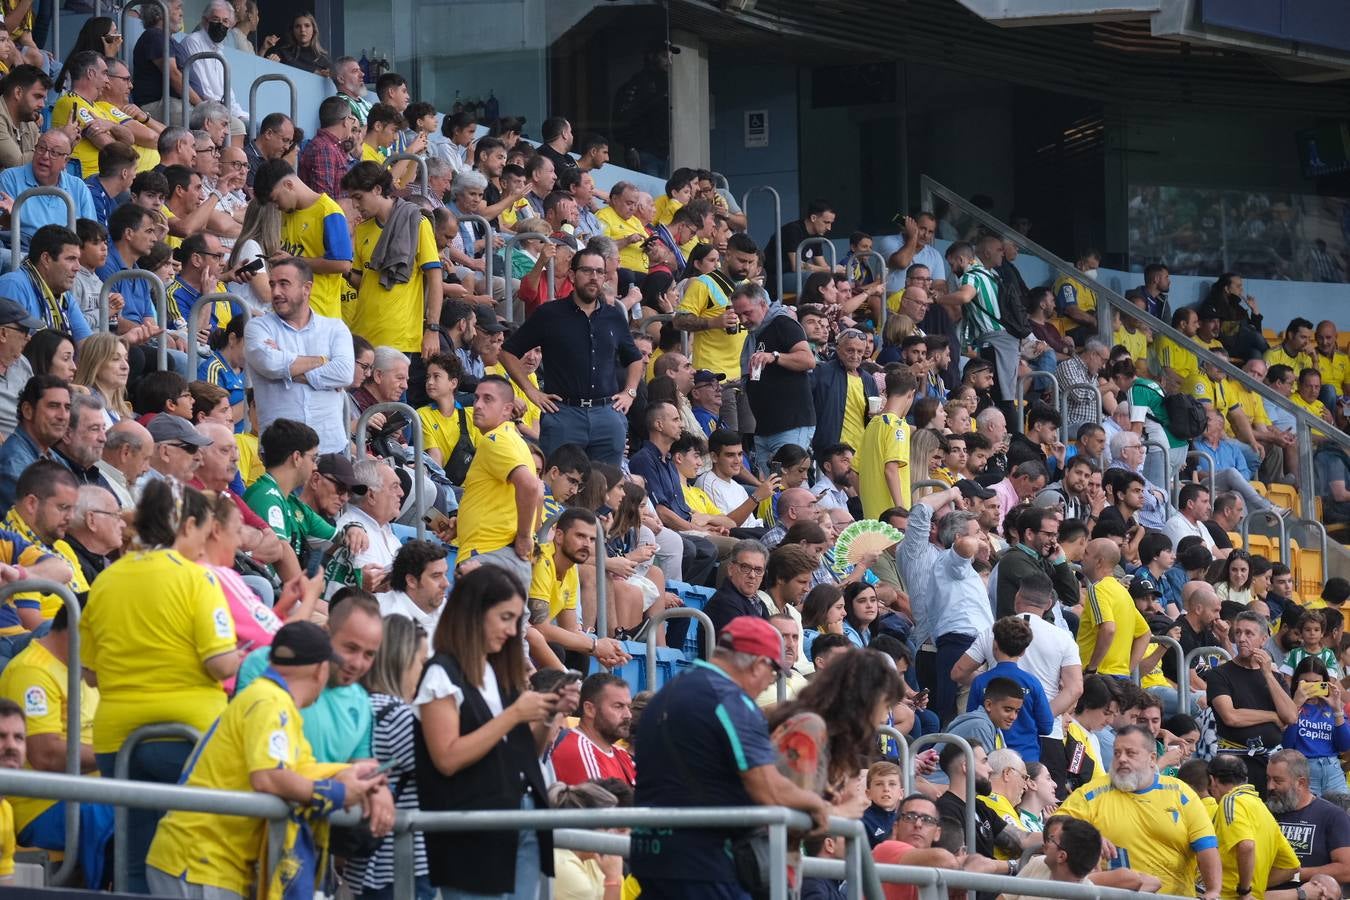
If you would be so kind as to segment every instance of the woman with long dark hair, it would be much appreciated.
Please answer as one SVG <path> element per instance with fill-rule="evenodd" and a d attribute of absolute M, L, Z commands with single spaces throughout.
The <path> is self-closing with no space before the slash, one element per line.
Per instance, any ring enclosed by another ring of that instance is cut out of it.
<path fill-rule="evenodd" d="M 871 585 L 859 581 L 845 585 L 843 594 L 845 605 L 844 633 L 854 645 L 860 648 L 868 646 L 872 636 L 872 626 L 876 621 L 881 611 L 876 591 Z"/>
<path fill-rule="evenodd" d="M 417 749 L 417 776 L 422 809 L 438 811 L 534 809 L 548 806 L 539 757 L 544 749 L 539 742 L 558 705 L 558 696 L 529 690 L 520 626 L 525 612 L 524 589 L 510 572 L 485 565 L 457 579 L 433 638 L 433 655 L 425 669 L 413 703 L 421 725 Z M 551 832 L 486 832 L 430 832 L 425 836 L 431 884 L 441 889 L 444 900 L 490 895 L 536 900 L 541 874 L 553 875 Z"/>
<path fill-rule="evenodd" d="M 1246 359 L 1263 354 L 1270 348 L 1262 333 L 1263 317 L 1260 313 L 1256 298 L 1245 294 L 1241 275 L 1226 271 L 1217 278 L 1199 307 L 1202 318 L 1219 318 L 1221 322 L 1220 338 L 1231 355 Z"/>
<path fill-rule="evenodd" d="M 113 18 L 105 16 L 96 16 L 88 19 L 81 28 L 65 59 L 62 67 L 54 83 L 54 89 L 59 92 L 65 88 L 72 58 L 78 53 L 84 51 L 94 51 L 102 57 L 119 57 L 123 43 L 123 39 Z"/>
<path fill-rule="evenodd" d="M 62 332 L 51 329 L 42 329 L 33 334 L 23 351 L 23 355 L 29 362 L 34 375 L 47 374 L 55 375 L 69 382 L 75 378 L 77 372 L 75 346 L 71 338 Z"/>

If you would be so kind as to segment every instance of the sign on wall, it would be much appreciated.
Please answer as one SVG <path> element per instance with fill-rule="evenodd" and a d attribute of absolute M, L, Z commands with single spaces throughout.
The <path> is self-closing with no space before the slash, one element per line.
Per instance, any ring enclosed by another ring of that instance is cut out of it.
<path fill-rule="evenodd" d="M 747 110 L 745 114 L 744 129 L 744 145 L 746 149 L 763 148 L 769 147 L 769 115 L 767 110 Z"/>

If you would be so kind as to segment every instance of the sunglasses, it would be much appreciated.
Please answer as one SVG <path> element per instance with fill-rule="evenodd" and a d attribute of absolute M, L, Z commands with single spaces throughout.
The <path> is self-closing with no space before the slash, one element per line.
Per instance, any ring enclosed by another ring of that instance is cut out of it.
<path fill-rule="evenodd" d="M 200 448 L 195 445 L 182 442 L 170 442 L 170 445 L 190 454 L 193 455 L 197 454 Z"/>

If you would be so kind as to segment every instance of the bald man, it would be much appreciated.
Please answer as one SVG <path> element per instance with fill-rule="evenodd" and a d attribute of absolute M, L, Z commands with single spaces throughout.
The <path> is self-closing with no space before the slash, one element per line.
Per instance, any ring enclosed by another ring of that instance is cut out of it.
<path fill-rule="evenodd" d="M 1111 573 L 1120 560 L 1120 550 L 1114 541 L 1100 537 L 1088 543 L 1082 563 L 1083 577 L 1087 584 L 1083 613 L 1077 637 L 1084 676 L 1095 674 L 1127 679 L 1140 662 L 1149 642 L 1150 630 L 1126 589 Z"/>
<path fill-rule="evenodd" d="M 818 498 L 805 488 L 797 487 L 783 490 L 774 501 L 774 513 L 777 523 L 760 539 L 770 551 L 781 542 L 792 525 L 802 521 L 816 521 Z"/>
<path fill-rule="evenodd" d="M 96 465 L 107 481 L 124 513 L 133 513 L 135 504 L 131 495 L 131 486 L 147 471 L 154 444 L 154 440 L 146 428 L 130 418 L 116 422 L 108 431 L 101 458 Z"/>

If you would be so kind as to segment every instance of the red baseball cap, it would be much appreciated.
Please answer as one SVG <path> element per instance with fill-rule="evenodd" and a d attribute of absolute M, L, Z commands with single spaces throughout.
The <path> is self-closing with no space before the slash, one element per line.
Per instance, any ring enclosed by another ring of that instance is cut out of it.
<path fill-rule="evenodd" d="M 722 648 L 768 658 L 785 670 L 788 666 L 785 658 L 783 636 L 765 619 L 753 616 L 740 616 L 730 621 L 720 633 L 718 644 Z"/>

